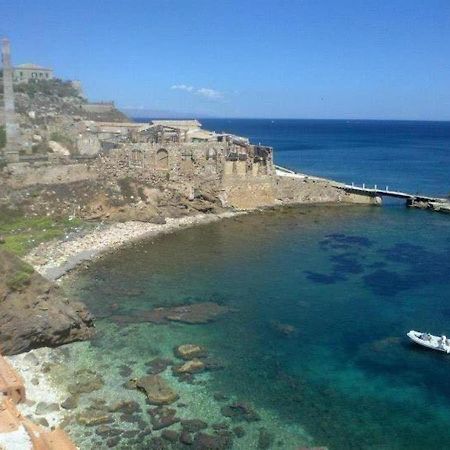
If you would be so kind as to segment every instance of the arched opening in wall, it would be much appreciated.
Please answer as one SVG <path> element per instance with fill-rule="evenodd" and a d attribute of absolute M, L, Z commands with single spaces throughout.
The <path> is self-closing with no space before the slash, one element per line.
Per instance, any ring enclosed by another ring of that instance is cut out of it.
<path fill-rule="evenodd" d="M 156 168 L 160 170 L 168 170 L 169 166 L 169 161 L 168 154 L 167 150 L 163 149 L 159 149 L 156 154 Z"/>
<path fill-rule="evenodd" d="M 142 150 L 138 149 L 133 149 L 131 153 L 130 164 L 131 166 L 140 167 L 144 164 L 143 163 L 144 158 Z"/>

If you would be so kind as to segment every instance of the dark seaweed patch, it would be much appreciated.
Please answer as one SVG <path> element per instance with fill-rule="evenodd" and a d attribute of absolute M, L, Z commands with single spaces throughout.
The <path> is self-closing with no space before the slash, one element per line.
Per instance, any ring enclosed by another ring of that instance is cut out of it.
<path fill-rule="evenodd" d="M 305 271 L 306 278 L 316 283 L 325 284 L 331 284 L 335 283 L 338 281 L 346 280 L 344 279 L 346 278 L 341 275 L 334 273 L 330 275 L 309 271 Z"/>
<path fill-rule="evenodd" d="M 386 263 L 384 262 L 375 262 L 366 266 L 368 267 L 366 268 L 380 269 L 386 267 Z"/>
<path fill-rule="evenodd" d="M 394 262 L 406 263 L 410 264 L 414 264 L 418 261 L 429 261 L 435 257 L 434 253 L 428 251 L 423 247 L 418 245 L 406 243 L 398 243 L 393 246 L 385 249 L 380 249 L 378 252 L 383 255 L 385 259 Z"/>
<path fill-rule="evenodd" d="M 401 291 L 411 287 L 411 279 L 407 276 L 401 275 L 395 272 L 388 271 L 383 268 L 363 277 L 365 283 L 374 293 L 385 296 L 393 296 Z"/>
<path fill-rule="evenodd" d="M 343 253 L 345 254 L 334 255 L 329 258 L 334 262 L 334 272 L 341 274 L 361 274 L 364 270 L 363 266 L 357 259 L 357 255 L 350 253 Z"/>
<path fill-rule="evenodd" d="M 332 241 L 341 245 L 345 244 L 346 245 L 350 245 L 364 247 L 369 247 L 373 245 L 372 241 L 366 237 L 362 236 L 350 235 L 340 234 L 330 234 L 325 237 Z"/>

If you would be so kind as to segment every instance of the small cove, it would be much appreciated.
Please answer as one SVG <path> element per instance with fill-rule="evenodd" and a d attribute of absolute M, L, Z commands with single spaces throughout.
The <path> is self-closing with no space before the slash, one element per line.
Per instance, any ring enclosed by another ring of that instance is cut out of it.
<path fill-rule="evenodd" d="M 224 421 L 247 430 L 244 438 L 234 438 L 234 448 L 257 448 L 262 427 L 269 433 L 273 448 L 294 449 L 301 445 L 327 445 L 331 448 L 446 448 L 450 443 L 450 393 L 444 382 L 448 362 L 447 358 L 412 347 L 403 336 L 411 328 L 425 328 L 439 332 L 447 330 L 450 269 L 450 227 L 447 217 L 422 211 L 413 211 L 394 205 L 380 208 L 322 206 L 291 208 L 239 217 L 134 244 L 96 262 L 88 269 L 73 275 L 65 284 L 97 315 L 99 334 L 93 342 L 71 345 L 70 371 L 87 365 L 104 373 L 105 387 L 97 395 L 119 399 L 130 396 L 143 403 L 144 394 L 121 388 L 127 377 L 144 375 L 148 361 L 156 357 L 174 358 L 173 346 L 191 342 L 203 345 L 222 368 L 195 375 L 193 384 L 176 381 L 169 369 L 163 374 L 180 392 L 178 415 L 206 420 L 210 425 Z M 231 309 L 215 322 L 197 325 L 180 323 L 155 324 L 133 319 L 154 308 L 214 301 Z M 235 401 L 249 402 L 262 418 L 261 422 L 233 423 L 219 411 L 228 403 L 213 398 L 217 391 Z M 93 428 L 74 427 L 72 433 L 84 442 L 100 442 Z M 131 448 L 141 448 L 131 439 L 120 441 Z M 119 373 L 124 365 L 129 368 L 125 377 Z M 143 404 L 143 421 L 149 421 Z"/>

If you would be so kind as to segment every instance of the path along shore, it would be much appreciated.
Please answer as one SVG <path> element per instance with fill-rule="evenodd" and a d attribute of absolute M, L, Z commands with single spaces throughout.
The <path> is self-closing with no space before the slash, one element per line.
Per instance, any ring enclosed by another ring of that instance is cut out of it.
<path fill-rule="evenodd" d="M 220 214 L 201 214 L 179 218 L 168 218 L 164 224 L 159 224 L 131 221 L 99 226 L 94 230 L 84 235 L 76 236 L 63 241 L 59 240 L 42 243 L 25 256 L 25 260 L 29 263 L 42 275 L 52 281 L 57 280 L 82 263 L 93 260 L 122 246 L 139 240 L 164 234 L 172 233 L 178 230 L 194 226 L 211 223 L 225 218 L 229 218 L 245 213 L 241 212 L 225 212 Z"/>

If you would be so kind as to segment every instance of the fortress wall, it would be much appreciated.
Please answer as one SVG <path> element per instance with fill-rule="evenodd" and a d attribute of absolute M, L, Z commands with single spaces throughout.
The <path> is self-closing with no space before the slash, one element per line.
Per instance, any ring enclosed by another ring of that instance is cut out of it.
<path fill-rule="evenodd" d="M 240 209 L 252 209 L 260 207 L 271 206 L 276 204 L 274 177 L 270 176 L 260 176 L 256 177 L 248 174 L 245 176 L 226 176 L 223 181 L 223 194 L 225 202 L 228 206 Z"/>

